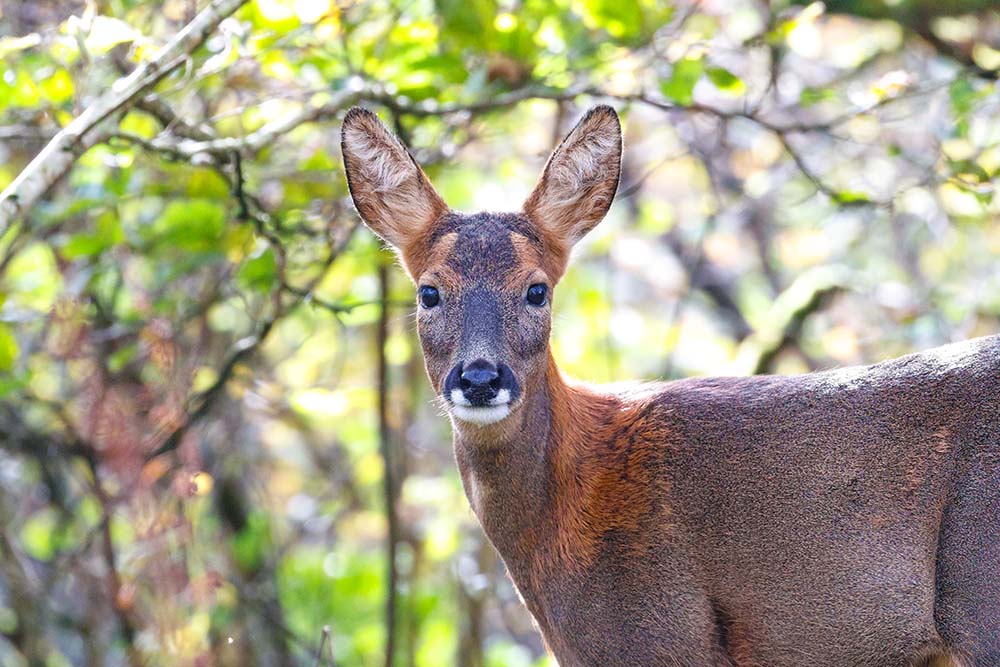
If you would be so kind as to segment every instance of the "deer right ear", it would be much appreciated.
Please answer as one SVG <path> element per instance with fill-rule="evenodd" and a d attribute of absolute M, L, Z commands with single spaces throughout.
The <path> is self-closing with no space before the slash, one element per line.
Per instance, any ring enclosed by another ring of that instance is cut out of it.
<path fill-rule="evenodd" d="M 342 127 L 341 144 L 348 185 L 354 203 L 364 222 L 380 237 L 401 251 L 405 257 L 408 248 L 424 235 L 428 228 L 449 209 L 434 189 L 425 174 L 401 142 L 371 111 L 356 106 L 346 114 Z"/>

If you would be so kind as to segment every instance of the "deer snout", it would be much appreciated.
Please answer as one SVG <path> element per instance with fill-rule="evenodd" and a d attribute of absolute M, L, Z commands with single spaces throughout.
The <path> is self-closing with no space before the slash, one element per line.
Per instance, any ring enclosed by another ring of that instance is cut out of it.
<path fill-rule="evenodd" d="M 510 403 L 514 396 L 516 383 L 509 367 L 501 363 L 496 364 L 481 358 L 467 364 L 459 363 L 450 371 L 445 384 L 445 393 L 450 398 L 453 405 L 469 407 L 484 407 Z"/>
<path fill-rule="evenodd" d="M 500 374 L 496 366 L 486 360 L 478 359 L 464 368 L 460 376 L 459 386 L 465 398 L 469 400 L 473 405 L 484 405 L 497 396 L 500 388 Z"/>

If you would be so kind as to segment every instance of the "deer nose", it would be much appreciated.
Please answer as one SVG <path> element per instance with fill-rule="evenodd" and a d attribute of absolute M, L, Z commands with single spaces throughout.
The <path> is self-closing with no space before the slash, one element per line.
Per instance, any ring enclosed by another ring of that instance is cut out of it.
<path fill-rule="evenodd" d="M 520 396 L 520 388 L 511 368 L 503 363 L 493 363 L 480 358 L 468 364 L 459 363 L 454 366 L 445 378 L 443 389 L 444 394 L 453 405 L 466 407 L 481 407 L 512 403 Z"/>
<path fill-rule="evenodd" d="M 498 368 L 493 364 L 483 359 L 477 359 L 463 368 L 460 373 L 459 386 L 464 397 L 474 405 L 483 405 L 497 396 L 500 388 L 500 374 Z"/>

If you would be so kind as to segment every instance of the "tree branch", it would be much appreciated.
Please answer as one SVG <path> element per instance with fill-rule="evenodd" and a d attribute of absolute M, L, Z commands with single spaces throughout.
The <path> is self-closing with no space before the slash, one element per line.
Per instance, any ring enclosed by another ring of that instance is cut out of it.
<path fill-rule="evenodd" d="M 789 344 L 795 341 L 806 318 L 821 308 L 830 296 L 845 289 L 848 284 L 848 278 L 844 271 L 837 267 L 821 267 L 803 274 L 776 299 L 765 320 L 768 324 L 743 342 L 739 348 L 735 365 L 738 373 L 747 374 L 759 374 L 768 372 L 774 359 Z"/>
<path fill-rule="evenodd" d="M 138 67 L 130 74 L 118 80 L 104 93 L 91 102 L 84 111 L 58 133 L 0 195 L 0 237 L 27 211 L 31 209 L 72 166 L 78 155 L 102 139 L 101 130 L 108 130 L 114 123 L 114 118 L 130 107 L 153 86 L 186 60 L 218 26 L 222 20 L 237 10 L 247 0 L 214 0 L 189 23 L 148 62 Z"/>
<path fill-rule="evenodd" d="M 230 154 L 235 151 L 253 154 L 302 124 L 334 116 L 361 98 L 365 90 L 339 90 L 331 100 L 322 104 L 305 106 L 296 113 L 271 121 L 255 131 L 243 137 L 226 137 L 203 140 L 186 139 L 176 140 L 169 137 L 158 137 L 148 142 L 147 147 L 177 156 L 190 158 L 200 154 Z"/>

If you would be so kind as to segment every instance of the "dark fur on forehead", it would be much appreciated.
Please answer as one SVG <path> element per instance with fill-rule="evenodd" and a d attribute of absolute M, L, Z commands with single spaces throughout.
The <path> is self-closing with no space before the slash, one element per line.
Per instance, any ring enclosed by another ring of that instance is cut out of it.
<path fill-rule="evenodd" d="M 526 238 L 542 252 L 543 246 L 537 230 L 529 219 L 522 214 L 514 213 L 497 213 L 483 212 L 472 214 L 463 214 L 451 212 L 441 218 L 434 230 L 430 240 L 432 244 L 445 235 L 451 233 L 458 233 L 460 240 L 494 236 L 502 233 L 505 236 L 512 232 L 522 235 Z"/>
<path fill-rule="evenodd" d="M 515 213 L 492 213 L 482 212 L 473 214 L 449 213 L 442 217 L 435 226 L 428 243 L 432 248 L 440 241 L 449 237 L 453 239 L 446 261 L 448 266 L 460 276 L 493 282 L 502 282 L 516 270 L 523 258 L 516 247 L 516 243 L 525 244 L 536 251 L 541 262 L 545 256 L 545 246 L 535 226 L 524 215 Z"/>

